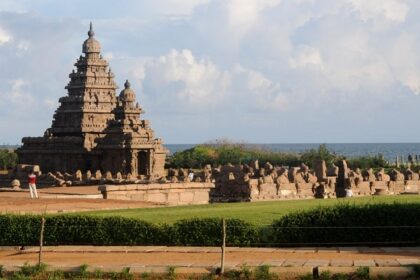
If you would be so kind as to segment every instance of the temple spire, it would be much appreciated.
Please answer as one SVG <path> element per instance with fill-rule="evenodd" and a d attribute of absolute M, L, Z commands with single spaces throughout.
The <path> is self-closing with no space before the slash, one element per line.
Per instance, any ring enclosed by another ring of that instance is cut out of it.
<path fill-rule="evenodd" d="M 124 84 L 125 89 L 128 89 L 132 86 L 131 85 L 127 79 L 126 82 Z"/>
<path fill-rule="evenodd" d="M 93 37 L 95 35 L 95 31 L 94 33 L 92 26 L 92 22 L 90 22 L 90 28 L 88 32 L 88 34 L 89 38 Z"/>

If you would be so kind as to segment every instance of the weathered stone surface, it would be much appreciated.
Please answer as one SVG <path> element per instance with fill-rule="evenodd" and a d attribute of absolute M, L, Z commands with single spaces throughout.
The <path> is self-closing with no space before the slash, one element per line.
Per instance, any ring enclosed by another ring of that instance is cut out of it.
<path fill-rule="evenodd" d="M 203 204 L 209 203 L 209 191 L 214 188 L 214 183 L 190 182 L 188 183 L 160 184 L 156 183 L 148 184 L 109 185 L 100 185 L 99 188 L 105 199 L 112 199 L 135 200 L 169 204 L 174 205 Z"/>

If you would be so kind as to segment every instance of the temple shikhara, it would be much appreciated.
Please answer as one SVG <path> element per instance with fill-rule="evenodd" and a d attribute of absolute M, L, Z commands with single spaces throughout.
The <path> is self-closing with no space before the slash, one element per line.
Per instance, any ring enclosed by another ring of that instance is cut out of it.
<path fill-rule="evenodd" d="M 77 60 L 75 64 L 76 69 L 69 74 L 70 81 L 66 87 L 68 94 L 59 99 L 60 105 L 54 115 L 51 128 L 47 129 L 43 137 L 26 137 L 22 139 L 23 146 L 17 150 L 19 163 L 26 164 L 39 165 L 43 172 L 69 172 L 93 170 L 109 171 L 113 173 L 119 172 L 125 174 L 149 176 L 155 178 L 163 176 L 165 160 L 167 150 L 163 147 L 161 139 L 157 139 L 147 120 L 141 119 L 142 109 L 136 101 L 136 95 L 129 82 L 125 82 L 123 89 L 117 97 L 116 91 L 118 87 L 114 81 L 114 75 L 108 66 L 108 62 L 102 58 L 100 44 L 95 38 L 91 23 L 87 38 L 83 44 L 83 54 Z"/>

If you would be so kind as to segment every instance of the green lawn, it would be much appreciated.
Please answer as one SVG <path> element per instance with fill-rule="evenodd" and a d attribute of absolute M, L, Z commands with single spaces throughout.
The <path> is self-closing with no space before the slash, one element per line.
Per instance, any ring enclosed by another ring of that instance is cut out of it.
<path fill-rule="evenodd" d="M 264 225 L 269 224 L 274 220 L 286 214 L 294 211 L 305 210 L 320 206 L 328 206 L 343 203 L 353 203 L 357 204 L 376 203 L 392 203 L 396 202 L 403 203 L 420 203 L 420 195 L 400 195 L 396 196 L 371 196 L 355 198 L 327 199 L 296 200 L 263 202 L 239 203 L 222 203 L 194 206 L 163 207 L 155 208 L 118 210 L 114 210 L 87 212 L 87 214 L 97 216 L 120 216 L 136 218 L 155 223 L 173 223 L 178 220 L 193 218 L 208 218 L 213 217 L 238 218 L 257 225 Z"/>

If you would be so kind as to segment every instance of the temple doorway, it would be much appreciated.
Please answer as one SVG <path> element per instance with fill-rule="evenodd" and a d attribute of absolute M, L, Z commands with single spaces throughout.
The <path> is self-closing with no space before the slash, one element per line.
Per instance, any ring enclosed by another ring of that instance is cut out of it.
<path fill-rule="evenodd" d="M 149 175 L 149 153 L 146 151 L 141 151 L 139 152 L 138 153 L 138 174 L 141 175 Z"/>

